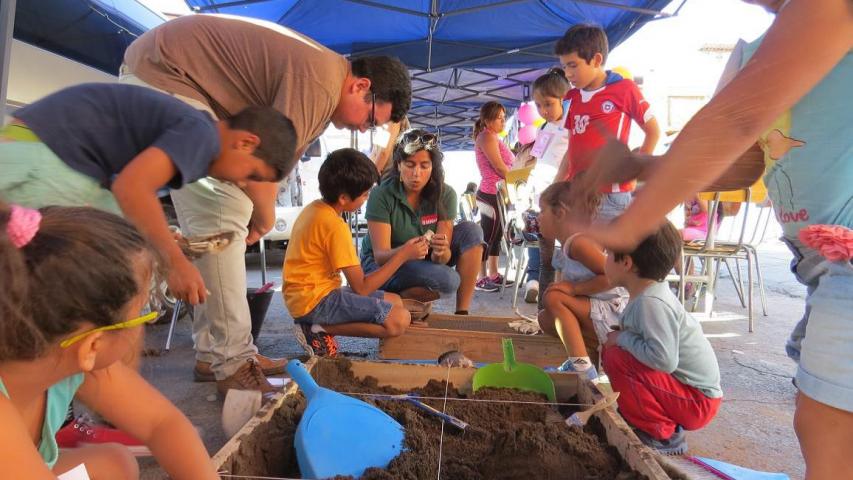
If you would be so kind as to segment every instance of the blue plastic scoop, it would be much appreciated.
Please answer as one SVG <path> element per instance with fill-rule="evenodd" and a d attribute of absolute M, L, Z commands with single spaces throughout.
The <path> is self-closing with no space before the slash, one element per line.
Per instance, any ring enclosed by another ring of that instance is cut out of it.
<path fill-rule="evenodd" d="M 287 371 L 306 396 L 308 404 L 298 426 L 295 439 L 295 446 L 299 467 L 303 478 L 321 479 L 339 475 L 360 477 L 368 467 L 385 468 L 402 450 L 404 431 L 401 425 L 381 410 L 367 403 L 319 386 L 299 360 L 291 360 L 287 366 Z"/>

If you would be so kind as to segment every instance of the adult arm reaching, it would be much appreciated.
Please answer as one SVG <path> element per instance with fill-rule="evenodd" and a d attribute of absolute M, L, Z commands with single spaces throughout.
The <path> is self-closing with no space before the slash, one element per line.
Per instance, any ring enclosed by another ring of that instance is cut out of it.
<path fill-rule="evenodd" d="M 636 159 L 620 160 L 641 173 L 651 167 L 645 187 L 638 192 L 633 203 L 623 215 L 610 224 L 593 226 L 589 233 L 605 246 L 618 250 L 630 250 L 657 227 L 669 211 L 682 200 L 710 187 L 719 178 L 727 180 L 723 174 L 754 144 L 762 132 L 777 118 L 792 107 L 828 74 L 853 47 L 853 4 L 848 0 L 791 0 L 777 16 L 756 53 L 732 81 L 691 119 L 665 155 L 654 161 Z M 591 181 L 601 181 L 590 177 L 585 188 L 592 188 Z"/>

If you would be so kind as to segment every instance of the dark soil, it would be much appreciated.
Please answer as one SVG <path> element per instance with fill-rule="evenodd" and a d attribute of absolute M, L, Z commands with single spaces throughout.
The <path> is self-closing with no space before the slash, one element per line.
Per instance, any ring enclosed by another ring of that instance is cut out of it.
<path fill-rule="evenodd" d="M 442 400 L 423 401 L 470 424 L 464 432 L 446 425 L 442 441 L 441 421 L 409 403 L 396 400 L 375 400 L 367 396 L 362 399 L 379 407 L 402 424 L 406 432 L 404 453 L 393 460 L 387 469 L 368 469 L 362 478 L 370 480 L 413 480 L 438 478 L 439 446 L 441 442 L 441 478 L 456 480 L 490 480 L 513 479 L 536 480 L 628 480 L 644 478 L 624 464 L 614 448 L 602 441 L 603 429 L 591 422 L 584 431 L 567 426 L 563 421 L 566 412 L 560 413 L 554 407 L 542 405 L 449 401 L 444 407 L 445 382 L 433 380 L 413 392 L 426 397 L 442 397 Z M 304 396 L 297 394 L 287 399 L 269 422 L 258 427 L 250 438 L 244 438 L 239 451 L 223 466 L 233 475 L 266 475 L 298 478 L 299 474 L 293 442 L 296 428 L 305 406 Z M 408 393 L 380 386 L 375 378 L 355 379 L 346 360 L 320 361 L 313 374 L 320 385 L 342 392 L 395 394 Z M 507 389 L 482 389 L 469 398 L 541 402 L 546 399 L 538 394 Z M 451 384 L 447 390 L 447 398 L 465 398 Z"/>

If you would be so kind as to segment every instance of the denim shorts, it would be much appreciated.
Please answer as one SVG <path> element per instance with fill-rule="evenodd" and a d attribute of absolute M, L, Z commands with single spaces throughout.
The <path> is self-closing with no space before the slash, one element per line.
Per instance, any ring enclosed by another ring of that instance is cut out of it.
<path fill-rule="evenodd" d="M 612 193 L 606 193 L 601 196 L 599 207 L 597 214 L 597 220 L 609 222 L 623 213 L 627 209 L 633 198 L 633 192 L 614 192 Z"/>
<path fill-rule="evenodd" d="M 386 291 L 398 293 L 411 287 L 424 287 L 437 292 L 449 294 L 457 292 L 460 282 L 459 274 L 453 268 L 462 254 L 475 246 L 484 244 L 482 230 L 479 225 L 469 221 L 464 221 L 454 226 L 451 241 L 451 258 L 447 265 L 438 264 L 427 260 L 411 260 L 404 263 L 381 288 Z M 362 257 L 362 266 L 365 273 L 376 271 L 379 267 L 372 256 Z"/>
<path fill-rule="evenodd" d="M 325 325 L 333 325 L 351 323 L 371 323 L 383 325 L 392 307 L 391 303 L 384 300 L 384 291 L 378 290 L 366 296 L 357 294 L 347 285 L 331 292 L 324 298 L 307 315 L 293 319 L 297 323 L 303 323 Z"/>
<path fill-rule="evenodd" d="M 791 266 L 799 281 L 808 287 L 804 316 L 795 327 L 786 345 L 787 355 L 799 363 L 794 383 L 802 393 L 819 402 L 849 412 L 853 412 L 853 264 L 825 261 L 814 251 L 804 247 L 795 240 L 783 238 L 796 257 Z"/>

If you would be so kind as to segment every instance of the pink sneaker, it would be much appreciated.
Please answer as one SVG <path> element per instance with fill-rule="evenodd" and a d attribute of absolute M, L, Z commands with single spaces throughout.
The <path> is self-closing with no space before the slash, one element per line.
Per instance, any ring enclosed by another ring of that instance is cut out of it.
<path fill-rule="evenodd" d="M 88 445 L 110 443 L 117 443 L 125 446 L 135 456 L 139 457 L 152 455 L 151 451 L 140 441 L 134 437 L 117 429 L 92 424 L 91 420 L 84 416 L 80 416 L 58 431 L 55 437 L 59 448 L 78 448 Z"/>

